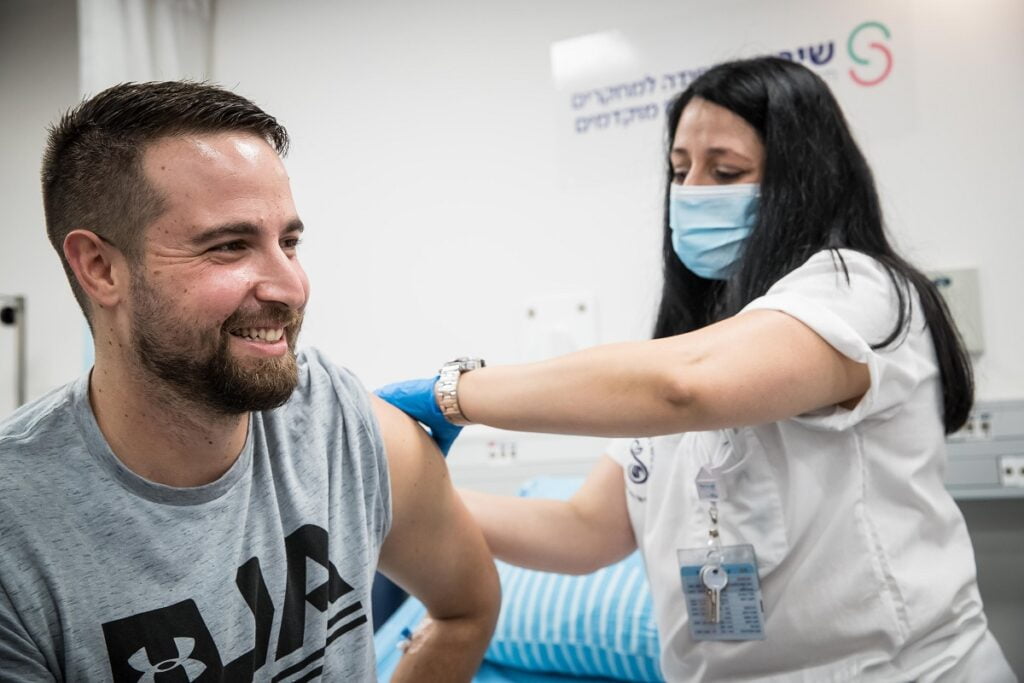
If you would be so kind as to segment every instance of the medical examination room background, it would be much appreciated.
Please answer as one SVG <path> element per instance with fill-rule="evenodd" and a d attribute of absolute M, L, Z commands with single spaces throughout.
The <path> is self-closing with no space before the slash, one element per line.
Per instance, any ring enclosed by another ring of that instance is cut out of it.
<path fill-rule="evenodd" d="M 476 0 L 0 0 L 0 307 L 23 295 L 25 395 L 29 401 L 83 373 L 91 356 L 85 326 L 45 233 L 37 178 L 47 125 L 72 103 L 118 80 L 177 77 L 210 78 L 251 98 L 286 124 L 294 140 L 287 162 L 299 211 L 307 227 L 302 258 L 313 288 L 302 339 L 355 371 L 368 386 L 431 373 L 447 358 L 470 353 L 497 363 L 529 360 L 595 344 L 648 336 L 659 287 L 662 197 L 663 103 L 702 67 L 737 56 L 783 52 L 813 68 L 832 85 L 874 170 L 894 242 L 916 263 L 955 285 L 950 292 L 974 355 L 980 401 L 1012 410 L 1024 396 L 1024 267 L 1024 2 L 1020 0 L 648 0 L 524 0 L 504 3 Z M 981 588 L 993 629 L 1019 675 L 1024 671 L 1024 491 L 996 485 L 997 491 L 961 501 L 975 543 Z M 451 458 L 457 481 L 508 482 L 508 487 L 535 472 L 579 471 L 599 453 L 601 441 L 513 435 L 473 427 Z M 16 325 L 0 325 L 0 420 L 15 408 L 18 370 Z"/>

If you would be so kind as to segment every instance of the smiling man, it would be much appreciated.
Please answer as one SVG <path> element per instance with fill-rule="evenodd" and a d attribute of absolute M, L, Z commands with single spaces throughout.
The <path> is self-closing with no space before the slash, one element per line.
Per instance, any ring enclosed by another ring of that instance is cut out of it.
<path fill-rule="evenodd" d="M 365 392 L 356 379 L 312 349 L 295 352 L 310 286 L 296 254 L 303 229 L 280 156 L 287 150 L 287 133 L 274 119 L 244 98 L 207 84 L 167 82 L 115 86 L 73 109 L 52 128 L 43 167 L 43 191 L 49 235 L 93 333 L 97 357 L 91 373 L 18 411 L 0 426 L 0 681 L 365 681 L 375 678 L 369 599 L 374 570 L 379 568 L 427 605 L 432 619 L 404 658 L 394 680 L 468 680 L 482 656 L 498 611 L 498 582 L 486 545 L 452 490 L 441 455 L 417 425 Z"/>

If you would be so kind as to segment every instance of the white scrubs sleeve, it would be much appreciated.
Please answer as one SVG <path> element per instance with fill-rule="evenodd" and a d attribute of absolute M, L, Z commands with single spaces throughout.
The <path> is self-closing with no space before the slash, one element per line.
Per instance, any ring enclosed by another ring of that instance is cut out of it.
<path fill-rule="evenodd" d="M 866 394 L 852 410 L 835 405 L 798 416 L 794 420 L 814 429 L 842 431 L 868 419 L 885 417 L 888 412 L 898 408 L 920 382 L 936 371 L 933 358 L 919 348 L 913 350 L 902 334 L 885 348 L 871 348 L 888 338 L 896 326 L 899 308 L 896 288 L 887 271 L 874 259 L 858 252 L 840 249 L 842 260 L 832 251 L 818 252 L 805 263 L 778 281 L 766 294 L 747 305 L 743 310 L 777 310 L 796 318 L 810 328 L 838 351 L 854 361 L 866 364 L 870 375 L 870 386 Z M 921 306 L 912 288 L 905 292 L 915 310 Z"/>
<path fill-rule="evenodd" d="M 624 467 L 630 464 L 631 458 L 629 448 L 633 440 L 624 438 L 617 438 L 609 441 L 606 446 L 604 453 L 619 465 Z"/>

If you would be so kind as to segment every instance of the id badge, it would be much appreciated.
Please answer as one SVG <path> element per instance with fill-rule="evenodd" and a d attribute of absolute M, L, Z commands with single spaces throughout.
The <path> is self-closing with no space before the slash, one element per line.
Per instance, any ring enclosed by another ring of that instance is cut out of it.
<path fill-rule="evenodd" d="M 694 641 L 740 641 L 765 639 L 763 604 L 755 552 L 752 545 L 734 545 L 711 550 L 707 548 L 677 550 L 684 599 L 689 617 L 690 633 Z"/>

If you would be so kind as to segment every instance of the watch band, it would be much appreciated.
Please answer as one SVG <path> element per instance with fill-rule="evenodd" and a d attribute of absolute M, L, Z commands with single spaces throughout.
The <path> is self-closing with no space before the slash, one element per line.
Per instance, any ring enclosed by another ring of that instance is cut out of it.
<path fill-rule="evenodd" d="M 458 401 L 458 385 L 461 374 L 484 367 L 486 363 L 483 359 L 466 357 L 461 357 L 444 364 L 439 371 L 439 377 L 434 386 L 435 399 L 440 410 L 446 419 L 453 424 L 460 426 L 472 424 L 463 414 Z"/>

